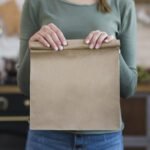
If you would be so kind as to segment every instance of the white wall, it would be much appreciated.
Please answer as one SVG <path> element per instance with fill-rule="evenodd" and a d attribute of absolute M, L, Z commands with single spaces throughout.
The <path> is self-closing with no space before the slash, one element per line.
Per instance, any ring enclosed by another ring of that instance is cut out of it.
<path fill-rule="evenodd" d="M 17 4 L 19 7 L 21 9 L 24 2 L 24 0 L 16 0 Z M 0 0 L 0 4 L 4 3 L 10 0 Z"/>
<path fill-rule="evenodd" d="M 149 68 L 150 68 L 150 26 L 146 26 L 146 25 L 139 24 L 138 27 L 138 43 L 137 41 L 138 51 L 137 56 L 138 64 L 144 67 Z"/>

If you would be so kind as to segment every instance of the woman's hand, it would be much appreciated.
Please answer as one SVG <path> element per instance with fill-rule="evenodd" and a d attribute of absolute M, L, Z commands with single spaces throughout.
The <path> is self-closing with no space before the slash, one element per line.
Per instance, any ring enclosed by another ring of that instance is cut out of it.
<path fill-rule="evenodd" d="M 60 29 L 55 25 L 52 23 L 50 23 L 50 24 L 42 26 L 41 29 L 32 36 L 29 41 L 29 48 L 31 44 L 31 42 L 36 41 L 40 42 L 43 46 L 50 47 L 51 47 L 55 50 L 57 51 L 59 50 L 63 50 L 63 46 L 67 45 L 67 41 L 64 36 Z"/>
<path fill-rule="evenodd" d="M 101 32 L 103 31 L 95 30 L 97 31 L 93 31 L 86 37 L 85 42 L 87 44 L 89 44 L 89 48 L 91 49 L 95 49 L 93 48 L 97 49 L 101 47 L 102 43 L 106 42 L 104 43 L 106 43 L 110 42 L 115 39 L 115 37 L 111 35 L 110 36 L 105 32 Z"/>

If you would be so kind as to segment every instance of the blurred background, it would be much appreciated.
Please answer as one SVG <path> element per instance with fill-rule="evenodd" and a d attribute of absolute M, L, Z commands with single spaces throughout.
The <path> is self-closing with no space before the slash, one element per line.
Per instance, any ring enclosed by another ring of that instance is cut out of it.
<path fill-rule="evenodd" d="M 24 0 L 0 0 L 0 150 L 24 150 L 26 138 L 28 127 L 29 105 L 29 100 L 23 95 L 21 93 L 17 87 L 16 82 L 16 63 L 18 59 L 19 47 L 19 28 L 20 16 Z M 122 111 L 123 119 L 125 123 L 124 136 L 125 150 L 150 150 L 150 0 L 135 0 L 136 4 L 137 11 L 138 29 L 138 50 L 137 59 L 139 76 L 138 79 L 138 86 L 136 94 L 131 98 L 126 100 L 122 99 L 121 102 Z"/>

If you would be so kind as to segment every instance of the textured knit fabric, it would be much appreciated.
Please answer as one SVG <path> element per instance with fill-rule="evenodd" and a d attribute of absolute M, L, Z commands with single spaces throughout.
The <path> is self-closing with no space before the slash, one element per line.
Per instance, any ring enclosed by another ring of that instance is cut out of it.
<path fill-rule="evenodd" d="M 20 38 L 20 51 L 19 58 L 17 66 L 18 72 L 17 78 L 19 86 L 23 93 L 30 98 L 30 59 L 28 43 L 30 37 L 41 28 L 41 26 L 53 23 L 60 28 L 67 40 L 68 39 L 84 39 L 91 31 L 96 30 L 106 31 L 109 35 L 113 35 L 120 40 L 121 44 L 120 65 L 120 96 L 124 98 L 130 97 L 134 94 L 137 84 L 137 79 L 136 56 L 136 16 L 135 5 L 133 0 L 107 0 L 113 10 L 109 13 L 103 13 L 97 10 L 97 4 L 85 5 L 80 5 L 69 2 L 65 0 L 26 0 L 24 4 L 22 15 L 21 27 Z M 98 133 L 109 132 L 107 131 L 90 131 L 86 132 L 84 130 L 82 133 Z M 120 129 L 124 128 L 122 126 Z"/>

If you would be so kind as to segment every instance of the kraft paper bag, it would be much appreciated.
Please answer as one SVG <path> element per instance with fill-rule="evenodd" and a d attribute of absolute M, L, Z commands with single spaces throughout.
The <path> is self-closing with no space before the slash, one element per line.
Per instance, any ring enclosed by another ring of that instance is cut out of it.
<path fill-rule="evenodd" d="M 103 130 L 116 130 L 120 128 L 120 97 L 119 56 L 119 48 L 120 44 L 119 41 L 115 40 L 107 44 L 103 44 L 100 49 L 89 49 L 88 45 L 84 44 L 83 39 L 77 40 L 68 40 L 68 46 L 65 47 L 63 51 L 55 51 L 49 48 L 44 47 L 40 44 L 36 42 L 32 43 L 30 54 L 31 63 L 30 70 L 30 128 L 34 130 Z"/>

